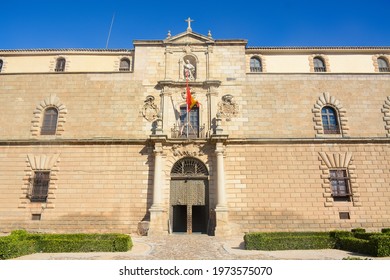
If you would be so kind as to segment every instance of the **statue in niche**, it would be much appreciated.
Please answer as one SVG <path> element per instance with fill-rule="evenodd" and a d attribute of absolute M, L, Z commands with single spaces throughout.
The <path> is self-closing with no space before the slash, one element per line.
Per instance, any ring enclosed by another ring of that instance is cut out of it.
<path fill-rule="evenodd" d="M 147 96 L 144 102 L 144 105 L 142 109 L 142 114 L 145 119 L 150 122 L 156 119 L 158 114 L 158 109 L 154 102 L 155 98 L 153 96 L 149 95 L 150 96 Z"/>
<path fill-rule="evenodd" d="M 183 60 L 183 71 L 184 79 L 190 81 L 194 81 L 196 78 L 196 64 L 195 59 L 191 56 L 185 56 Z"/>

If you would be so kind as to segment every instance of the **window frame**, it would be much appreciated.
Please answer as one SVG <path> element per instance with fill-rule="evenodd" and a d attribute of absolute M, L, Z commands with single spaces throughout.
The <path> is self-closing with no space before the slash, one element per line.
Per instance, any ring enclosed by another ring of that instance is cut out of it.
<path fill-rule="evenodd" d="M 0 73 L 1 73 L 3 68 L 4 62 L 1 58 L 0 60 Z"/>
<path fill-rule="evenodd" d="M 124 72 L 129 72 L 131 68 L 131 62 L 129 58 L 128 58 L 125 57 L 121 59 L 119 65 L 119 71 Z M 122 64 L 123 63 L 126 62 L 127 64 L 125 68 Z"/>
<path fill-rule="evenodd" d="M 66 63 L 66 59 L 64 57 L 60 57 L 56 59 L 55 72 L 64 72 L 65 70 Z"/>
<path fill-rule="evenodd" d="M 380 72 L 390 72 L 389 61 L 384 57 L 382 56 L 377 58 L 378 70 Z M 384 64 L 384 66 L 381 66 L 381 64 Z"/>
<path fill-rule="evenodd" d="M 316 56 L 313 58 L 313 62 L 314 72 L 327 72 L 327 68 L 326 66 L 325 59 L 320 56 Z M 317 63 L 315 62 L 320 62 L 321 65 L 320 65 Z"/>
<path fill-rule="evenodd" d="M 199 138 L 200 133 L 201 129 L 200 122 L 200 109 L 198 105 L 194 105 L 190 111 L 191 112 L 187 112 L 187 104 L 185 104 L 180 106 L 180 114 L 179 137 L 182 138 L 186 138 L 187 136 L 187 121 L 188 115 L 190 116 L 190 120 L 189 121 L 190 127 L 189 131 L 188 138 Z"/>
<path fill-rule="evenodd" d="M 320 112 L 321 114 L 321 121 L 323 129 L 323 133 L 329 135 L 329 134 L 333 135 L 337 135 L 341 134 L 341 127 L 340 123 L 339 116 L 337 109 L 332 106 L 327 105 L 322 107 Z M 331 116 L 329 113 L 326 113 L 326 118 L 327 124 L 324 123 L 324 115 L 323 110 L 325 109 L 330 109 L 333 113 L 334 120 L 335 124 L 332 123 Z M 334 128 L 331 127 L 334 126 Z"/>
<path fill-rule="evenodd" d="M 47 107 L 43 112 L 42 124 L 41 125 L 40 135 L 56 135 L 57 130 L 58 126 L 58 121 L 59 111 L 57 108 L 53 107 Z M 48 111 L 56 112 L 55 116 L 54 118 L 54 114 L 49 114 Z M 50 118 L 49 120 L 47 119 Z"/>
<path fill-rule="evenodd" d="M 250 72 L 253 73 L 259 73 L 263 72 L 262 59 L 257 56 L 252 56 L 250 59 Z M 252 62 L 257 63 L 258 63 L 258 67 L 257 65 L 252 66 Z"/>
<path fill-rule="evenodd" d="M 351 183 L 350 175 L 348 171 L 348 169 L 342 169 L 336 168 L 334 169 L 330 169 L 329 172 L 329 182 L 332 196 L 334 201 L 343 201 L 347 202 L 351 201 L 352 194 Z M 338 188 L 335 191 L 334 187 Z M 342 173 L 342 176 L 340 176 L 340 173 Z M 342 188 L 339 187 L 341 186 Z"/>
<path fill-rule="evenodd" d="M 38 171 L 34 171 L 34 175 L 30 180 L 30 190 L 28 194 L 28 198 L 29 198 L 31 202 L 47 202 L 48 195 L 49 191 L 50 179 L 50 171 L 48 170 L 40 170 Z"/>

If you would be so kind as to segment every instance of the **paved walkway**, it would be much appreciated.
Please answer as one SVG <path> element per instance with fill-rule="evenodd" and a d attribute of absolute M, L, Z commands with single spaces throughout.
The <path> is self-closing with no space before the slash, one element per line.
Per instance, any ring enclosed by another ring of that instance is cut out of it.
<path fill-rule="evenodd" d="M 188 235 L 184 234 L 175 234 L 171 235 L 154 237 L 132 237 L 134 246 L 131 251 L 110 253 L 102 252 L 80 253 L 40 253 L 24 256 L 17 258 L 23 260 L 221 260 L 251 260 L 261 259 L 270 260 L 341 260 L 344 258 L 358 257 L 362 259 L 378 259 L 372 257 L 359 255 L 354 253 L 338 250 L 331 249 L 319 250 L 300 250 L 278 251 L 248 251 L 243 248 L 243 241 L 241 237 L 225 239 L 217 237 L 197 234 Z M 390 259 L 390 258 L 377 258 L 380 259 Z"/>

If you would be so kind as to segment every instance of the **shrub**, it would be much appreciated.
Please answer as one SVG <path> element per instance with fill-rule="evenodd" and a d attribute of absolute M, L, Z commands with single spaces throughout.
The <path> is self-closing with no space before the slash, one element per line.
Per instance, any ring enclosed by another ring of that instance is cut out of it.
<path fill-rule="evenodd" d="M 14 258 L 22 255 L 35 253 L 38 252 L 49 252 L 53 253 L 64 252 L 93 252 L 102 251 L 107 252 L 122 251 L 129 251 L 132 247 L 132 242 L 130 236 L 123 234 L 30 234 L 22 230 L 11 232 L 11 235 L 0 238 L 0 259 L 5 259 Z"/>
<path fill-rule="evenodd" d="M 368 240 L 361 239 L 354 237 L 340 237 L 338 243 L 340 245 L 340 249 L 353 252 L 357 252 L 357 253 L 373 255 L 373 251 L 370 245 L 370 241 Z"/>
<path fill-rule="evenodd" d="M 355 228 L 350 231 L 353 233 L 364 233 L 367 231 L 363 228 Z"/>
<path fill-rule="evenodd" d="M 283 250 L 306 249 L 321 249 L 334 248 L 335 240 L 329 236 L 329 233 L 323 232 L 299 232 L 295 233 L 283 232 L 278 232 L 276 233 L 249 233 L 244 236 L 245 244 L 245 248 L 248 250 Z"/>
<path fill-rule="evenodd" d="M 374 235 L 376 236 L 372 236 L 370 240 L 370 244 L 372 248 L 373 254 L 374 256 L 381 257 L 390 256 L 390 236 L 386 235 Z"/>
<path fill-rule="evenodd" d="M 35 242 L 31 240 L 23 240 L 22 238 L 20 241 L 18 235 L 16 235 L 10 234 L 12 235 L 1 237 L 0 238 L 0 259 L 4 260 L 5 259 L 15 258 L 23 255 L 35 253 L 36 249 Z"/>
<path fill-rule="evenodd" d="M 385 234 L 390 234 L 390 228 L 384 228 L 380 231 Z"/>

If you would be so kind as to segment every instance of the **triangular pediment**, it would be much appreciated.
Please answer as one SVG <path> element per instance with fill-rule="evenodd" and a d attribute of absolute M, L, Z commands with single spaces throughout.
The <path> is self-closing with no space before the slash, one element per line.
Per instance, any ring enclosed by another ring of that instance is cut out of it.
<path fill-rule="evenodd" d="M 212 36 L 207 36 L 193 32 L 194 31 L 187 31 L 168 38 L 164 40 L 164 43 L 169 44 L 179 44 L 177 45 L 185 44 L 183 45 L 190 44 L 207 44 L 214 43 L 214 40 L 210 37 Z"/>

